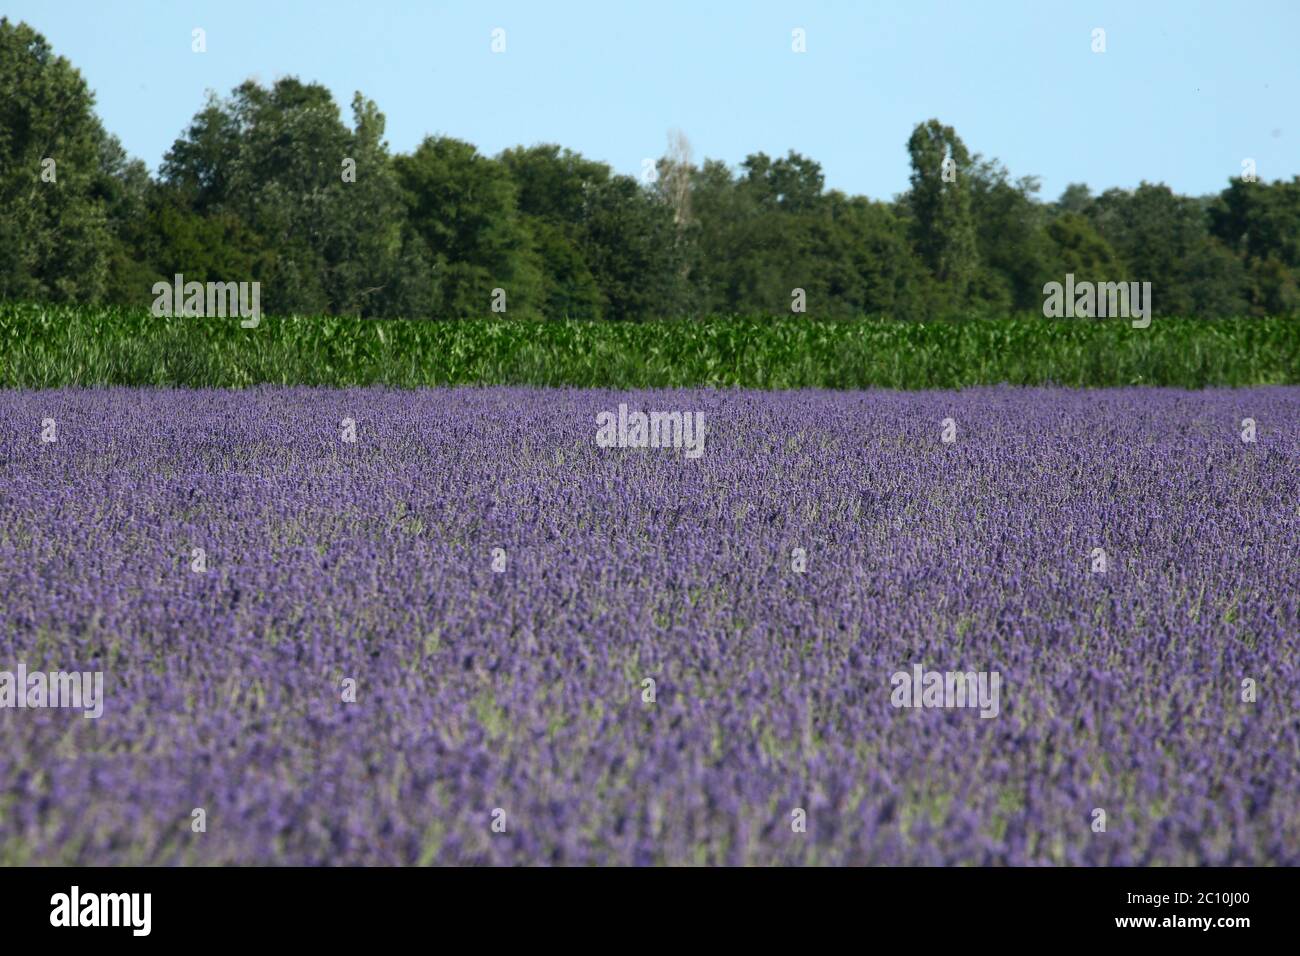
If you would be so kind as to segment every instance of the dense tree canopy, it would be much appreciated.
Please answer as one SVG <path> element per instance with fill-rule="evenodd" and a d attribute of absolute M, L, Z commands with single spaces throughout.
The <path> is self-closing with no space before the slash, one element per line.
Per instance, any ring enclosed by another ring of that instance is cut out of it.
<path fill-rule="evenodd" d="M 453 318 L 504 312 L 515 317 L 631 320 L 716 313 L 789 313 L 800 297 L 816 317 L 985 315 L 1041 309 L 1045 284 L 1072 274 L 1081 282 L 1151 281 L 1156 315 L 1293 314 L 1300 310 L 1300 176 L 1289 182 L 1231 180 L 1219 196 L 1188 198 L 1152 182 L 1095 195 L 1083 184 L 1071 184 L 1054 203 L 1041 201 L 1035 177 L 1014 178 L 997 160 L 970 153 L 954 129 L 933 119 L 918 124 L 905 146 L 911 163 L 910 190 L 886 202 L 827 190 L 819 163 L 794 151 L 781 158 L 754 152 L 734 169 L 714 159 L 694 163 L 680 133 L 651 176 L 632 178 L 554 144 L 515 147 L 493 157 L 453 137 L 428 137 L 409 155 L 392 155 L 384 139 L 385 119 L 376 104 L 356 94 L 348 123 L 326 88 L 289 77 L 266 87 L 252 81 L 204 104 L 168 151 L 156 178 L 128 157 L 95 117 L 93 95 L 78 71 L 27 26 L 0 19 L 0 298 L 145 304 L 155 282 L 179 273 L 198 281 L 260 281 L 266 312 Z"/>
<path fill-rule="evenodd" d="M 64 58 L 55 56 L 44 38 L 26 26 L 0 19 L 0 296 L 58 301 L 90 301 L 102 298 L 107 290 L 113 242 L 111 213 L 125 213 L 130 205 L 128 194 L 139 185 L 142 168 L 127 162 L 119 145 L 105 133 L 93 111 L 93 97 L 80 74 Z"/>

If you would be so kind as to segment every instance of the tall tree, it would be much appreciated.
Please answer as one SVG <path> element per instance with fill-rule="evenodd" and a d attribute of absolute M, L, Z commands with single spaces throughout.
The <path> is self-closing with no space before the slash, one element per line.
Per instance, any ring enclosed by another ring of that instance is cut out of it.
<path fill-rule="evenodd" d="M 976 236 L 971 207 L 970 158 L 965 146 L 952 128 L 932 119 L 915 127 L 908 144 L 911 167 L 911 187 L 907 203 L 913 217 L 913 241 L 919 255 L 937 281 L 948 289 L 955 304 L 962 304 L 975 273 L 978 259 Z"/>
<path fill-rule="evenodd" d="M 64 58 L 55 56 L 46 40 L 29 26 L 0 18 L 0 298 L 63 301 L 95 301 L 106 289 L 114 242 L 107 211 L 114 192 L 113 175 L 125 171 L 125 160 L 116 142 L 106 135 L 93 111 L 93 97 L 80 73 Z"/>

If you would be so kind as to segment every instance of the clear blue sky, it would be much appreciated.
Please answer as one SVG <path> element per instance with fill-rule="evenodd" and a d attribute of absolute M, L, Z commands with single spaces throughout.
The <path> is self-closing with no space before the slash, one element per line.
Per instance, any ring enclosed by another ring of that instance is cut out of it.
<path fill-rule="evenodd" d="M 355 89 L 375 100 L 388 119 L 388 140 L 395 151 L 411 150 L 425 134 L 442 133 L 468 140 L 490 155 L 512 145 L 555 141 L 632 174 L 664 150 L 669 128 L 682 128 L 700 156 L 737 163 L 754 150 L 782 156 L 791 147 L 822 163 L 828 186 L 885 199 L 907 188 L 906 140 L 914 124 L 933 116 L 954 127 L 972 152 L 999 157 L 1014 175 L 1039 174 L 1046 199 L 1079 180 L 1098 190 L 1159 180 L 1188 195 L 1219 191 L 1250 156 L 1265 181 L 1300 174 L 1300 0 L 1123 0 L 1119 2 L 870 0 L 774 2 L 751 0 L 634 0 L 483 2 L 468 0 L 215 0 L 0 0 L 0 13 L 33 25 L 88 78 L 105 125 L 152 168 L 202 104 L 207 88 L 225 94 L 240 81 L 293 75 L 327 85 L 345 110 Z M 207 53 L 191 53 L 191 29 L 206 29 Z M 807 53 L 791 52 L 791 30 L 806 29 Z M 505 28 L 506 52 L 492 54 L 490 33 Z M 1091 32 L 1106 30 L 1106 53 L 1093 54 Z"/>

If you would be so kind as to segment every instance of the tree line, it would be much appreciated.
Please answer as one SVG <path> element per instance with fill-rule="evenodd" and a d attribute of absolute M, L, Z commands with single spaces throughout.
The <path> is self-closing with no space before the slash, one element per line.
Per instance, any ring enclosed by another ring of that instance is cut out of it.
<path fill-rule="evenodd" d="M 999 161 L 970 153 L 952 128 L 932 119 L 917 126 L 906 145 L 911 165 L 910 189 L 888 202 L 826 189 L 820 164 L 796 152 L 778 158 L 755 152 L 734 168 L 711 158 L 697 164 L 680 134 L 646 175 L 631 177 L 555 144 L 519 146 L 489 157 L 454 137 L 429 136 L 409 154 L 392 154 L 384 140 L 385 119 L 374 102 L 356 94 L 348 122 L 326 88 L 289 77 L 267 87 L 251 81 L 207 102 L 167 152 L 156 177 L 126 153 L 95 115 L 93 95 L 79 72 L 29 26 L 0 19 L 0 300 L 148 305 L 159 280 L 259 281 L 265 313 L 448 318 L 491 315 L 494 302 L 516 317 L 630 320 L 726 313 L 789 314 L 801 299 L 812 317 L 880 315 L 911 319 L 1041 310 L 1044 285 L 1072 273 L 1080 282 L 1151 281 L 1155 315 L 1282 315 L 1300 312 L 1300 175 L 1289 182 L 1234 178 L 1217 196 L 1185 197 L 1152 182 L 1094 195 L 1085 184 L 1070 185 L 1056 201 L 1042 201 L 1035 176 L 1013 177 Z"/>

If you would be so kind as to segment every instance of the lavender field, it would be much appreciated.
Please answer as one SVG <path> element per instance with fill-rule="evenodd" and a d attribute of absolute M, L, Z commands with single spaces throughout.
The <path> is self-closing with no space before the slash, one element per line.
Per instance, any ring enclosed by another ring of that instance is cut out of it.
<path fill-rule="evenodd" d="M 0 864 L 1300 864 L 1300 387 L 1187 391 L 981 388 L 959 392 L 564 391 L 497 388 L 402 391 L 262 387 L 242 392 L 114 389 L 0 392 L 0 670 L 104 672 L 102 717 L 59 708 L 0 708 Z M 703 452 L 598 447 L 597 415 L 619 407 L 703 413 Z M 891 677 L 914 669 L 998 674 L 996 714 L 963 707 L 896 707 Z"/>

